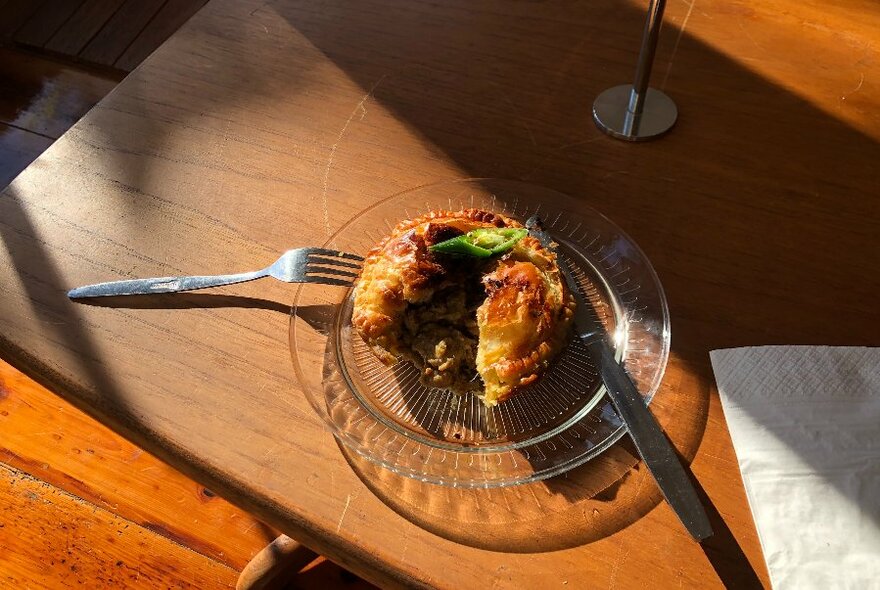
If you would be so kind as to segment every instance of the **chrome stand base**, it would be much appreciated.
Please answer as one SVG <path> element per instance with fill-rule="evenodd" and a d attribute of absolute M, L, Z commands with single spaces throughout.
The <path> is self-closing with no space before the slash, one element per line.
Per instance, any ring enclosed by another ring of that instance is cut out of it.
<path fill-rule="evenodd" d="M 616 138 L 631 141 L 646 141 L 660 136 L 672 128 L 677 118 L 677 108 L 672 99 L 659 90 L 648 88 L 641 114 L 635 115 L 629 111 L 633 85 L 621 85 L 606 90 L 597 97 L 593 105 L 593 118 L 597 126 L 606 133 Z"/>

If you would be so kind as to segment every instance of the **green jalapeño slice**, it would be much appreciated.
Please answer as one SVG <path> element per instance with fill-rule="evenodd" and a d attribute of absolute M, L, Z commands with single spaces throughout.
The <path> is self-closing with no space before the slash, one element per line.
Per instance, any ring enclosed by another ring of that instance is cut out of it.
<path fill-rule="evenodd" d="M 482 258 L 486 258 L 509 250 L 517 242 L 528 234 L 528 230 L 523 228 L 481 228 L 431 246 L 430 250 L 440 253 L 462 255 Z"/>

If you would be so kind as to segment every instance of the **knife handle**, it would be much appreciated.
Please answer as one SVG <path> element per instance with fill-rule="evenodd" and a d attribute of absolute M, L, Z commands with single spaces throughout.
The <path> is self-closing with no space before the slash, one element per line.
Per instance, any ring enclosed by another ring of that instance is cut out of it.
<path fill-rule="evenodd" d="M 682 523 L 698 542 L 714 534 L 708 518 L 691 482 L 668 440 L 663 433 L 625 369 L 616 360 L 612 348 L 604 338 L 592 338 L 584 341 L 600 365 L 599 370 L 612 402 L 621 418 L 626 425 L 636 447 L 667 501 L 672 507 Z"/>

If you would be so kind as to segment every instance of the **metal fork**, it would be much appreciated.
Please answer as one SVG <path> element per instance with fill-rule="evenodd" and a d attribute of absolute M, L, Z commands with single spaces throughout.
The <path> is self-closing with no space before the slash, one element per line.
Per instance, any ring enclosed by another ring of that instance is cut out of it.
<path fill-rule="evenodd" d="M 71 299 L 93 297 L 169 293 L 195 290 L 250 281 L 269 276 L 284 282 L 297 283 L 314 283 L 339 286 L 349 286 L 358 275 L 353 269 L 359 269 L 363 258 L 354 254 L 319 248 L 308 248 L 290 249 L 271 265 L 258 271 L 226 275 L 202 276 L 164 277 L 107 282 L 80 287 L 67 292 Z"/>

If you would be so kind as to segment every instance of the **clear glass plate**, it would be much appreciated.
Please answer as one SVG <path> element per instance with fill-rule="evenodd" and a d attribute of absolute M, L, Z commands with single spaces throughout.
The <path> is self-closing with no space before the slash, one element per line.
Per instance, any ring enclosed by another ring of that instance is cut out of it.
<path fill-rule="evenodd" d="M 351 289 L 305 284 L 297 290 L 290 330 L 293 365 L 309 401 L 337 439 L 362 456 L 396 473 L 428 482 L 460 487 L 494 487 L 530 482 L 563 473 L 593 458 L 619 439 L 626 430 L 606 395 L 593 363 L 575 337 L 540 381 L 494 408 L 486 408 L 473 394 L 461 395 L 420 385 L 417 369 L 405 361 L 388 368 L 374 357 L 351 326 Z M 524 222 L 531 214 L 538 213 L 568 261 L 606 330 L 614 337 L 617 353 L 648 403 L 657 390 L 666 366 L 670 342 L 668 310 L 662 288 L 651 265 L 636 244 L 609 220 L 577 200 L 549 189 L 514 181 L 494 179 L 465 179 L 423 186 L 394 195 L 361 212 L 329 240 L 325 247 L 364 254 L 399 222 L 436 209 L 480 208 L 500 212 Z"/>

